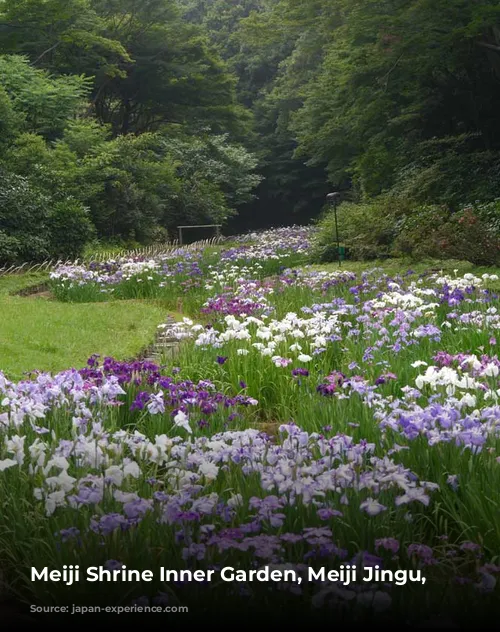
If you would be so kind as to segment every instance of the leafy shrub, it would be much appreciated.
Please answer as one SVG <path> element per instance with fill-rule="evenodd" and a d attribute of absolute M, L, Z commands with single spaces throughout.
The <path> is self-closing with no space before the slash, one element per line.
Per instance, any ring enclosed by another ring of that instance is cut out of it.
<path fill-rule="evenodd" d="M 450 218 L 450 210 L 444 205 L 425 205 L 417 206 L 410 212 L 406 214 L 400 219 L 397 235 L 393 245 L 393 253 L 399 256 L 409 256 L 415 258 L 433 258 L 442 247 L 443 239 L 442 230 Z"/>
<path fill-rule="evenodd" d="M 0 230 L 10 237 L 15 239 L 17 243 L 17 260 L 21 262 L 43 260 L 49 256 L 50 244 L 50 238 L 47 223 L 47 210 L 50 204 L 50 197 L 45 195 L 32 186 L 26 178 L 0 172 Z M 9 252 L 13 252 L 11 247 Z"/>
<path fill-rule="evenodd" d="M 82 252 L 85 245 L 93 236 L 94 230 L 87 211 L 80 202 L 71 198 L 54 201 L 51 196 L 43 193 L 26 178 L 21 176 L 0 172 L 0 262 L 19 263 L 41 261 L 52 257 L 69 259 L 78 257 Z"/>
<path fill-rule="evenodd" d="M 78 201 L 71 198 L 53 204 L 53 206 L 48 217 L 48 226 L 50 234 L 50 253 L 54 258 L 69 259 L 75 259 L 81 256 L 87 243 L 91 240 L 94 235 L 94 227 L 90 219 L 88 210 Z"/>
<path fill-rule="evenodd" d="M 19 244 L 18 240 L 14 237 L 10 236 L 3 231 L 0 231 L 0 266 L 10 265 L 16 262 L 18 258 Z"/>
<path fill-rule="evenodd" d="M 482 218 L 474 207 L 468 207 L 453 215 L 446 227 L 448 238 L 444 244 L 445 257 L 467 260 L 476 265 L 498 265 L 500 261 L 500 233 L 494 223 L 488 220 L 487 216 Z"/>
<path fill-rule="evenodd" d="M 483 204 L 475 204 L 475 211 L 480 220 L 488 225 L 490 230 L 494 232 L 497 236 L 500 236 L 500 197 L 490 202 Z"/>
<path fill-rule="evenodd" d="M 469 206 L 457 212 L 453 212 L 446 206 L 430 206 L 418 207 L 402 220 L 399 234 L 395 241 L 393 250 L 395 255 L 407 255 L 417 259 L 429 257 L 433 258 L 466 260 L 477 265 L 494 265 L 500 263 L 500 217 L 498 213 L 498 203 L 492 203 L 478 208 Z"/>
<path fill-rule="evenodd" d="M 348 250 L 349 256 L 355 259 L 367 260 L 389 255 L 398 230 L 400 219 L 407 210 L 408 202 L 388 197 L 378 199 L 370 203 L 350 203 L 346 202 L 340 205 L 337 212 L 340 241 Z M 319 222 L 319 231 L 314 244 L 312 255 L 313 260 L 319 262 L 327 262 L 336 260 L 337 256 L 335 220 L 334 210 L 330 208 Z"/>
<path fill-rule="evenodd" d="M 400 256 L 416 259 L 434 258 L 467 260 L 476 265 L 495 265 L 500 263 L 500 199 L 482 204 L 470 205 L 454 211 L 446 204 L 417 205 L 393 196 L 384 196 L 371 202 L 342 204 L 338 209 L 338 224 L 341 244 L 347 248 L 350 257 L 363 260 L 375 259 L 381 256 Z M 316 238 L 312 254 L 313 261 L 318 262 L 336 261 L 337 253 L 334 210 L 329 210 L 319 222 L 319 232 Z"/>

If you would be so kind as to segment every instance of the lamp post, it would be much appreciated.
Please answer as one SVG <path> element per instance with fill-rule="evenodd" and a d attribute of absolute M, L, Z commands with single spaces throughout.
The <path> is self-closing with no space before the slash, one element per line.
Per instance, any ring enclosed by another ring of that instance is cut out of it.
<path fill-rule="evenodd" d="M 337 247 L 338 258 L 339 268 L 341 265 L 340 243 L 338 227 L 337 212 L 338 203 L 342 195 L 338 192 L 334 192 L 327 195 L 327 199 L 328 203 L 332 204 L 334 209 L 335 222 Z"/>

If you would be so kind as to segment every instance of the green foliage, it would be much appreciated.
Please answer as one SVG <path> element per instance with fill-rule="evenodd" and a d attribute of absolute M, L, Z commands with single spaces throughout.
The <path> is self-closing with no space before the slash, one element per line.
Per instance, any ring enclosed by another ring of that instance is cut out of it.
<path fill-rule="evenodd" d="M 107 24 L 105 19 L 97 14 L 92 0 L 3 0 L 1 10 L 3 27 L 0 31 L 0 51 L 26 55 L 36 66 L 48 69 L 59 74 L 82 74 L 93 76 L 112 78 L 123 74 L 123 65 L 132 61 L 121 42 L 114 38 L 107 38 L 105 33 Z"/>
<path fill-rule="evenodd" d="M 3 85 L 0 84 L 0 146 L 4 146 L 12 140 L 19 131 L 23 123 L 24 119 L 23 115 L 15 110 L 12 102 L 8 94 Z"/>
<path fill-rule="evenodd" d="M 433 257 L 440 248 L 447 244 L 445 226 L 447 226 L 451 218 L 450 210 L 446 206 L 429 205 L 425 206 L 418 206 L 401 220 L 397 237 L 395 241 L 395 250 L 403 255 L 415 257 Z"/>
<path fill-rule="evenodd" d="M 167 132 L 162 141 L 165 152 L 173 158 L 178 166 L 178 176 L 181 187 L 177 198 L 173 200 L 172 220 L 180 220 L 183 216 L 194 224 L 209 220 L 220 224 L 236 212 L 236 207 L 249 201 L 254 197 L 252 192 L 262 179 L 255 171 L 258 161 L 242 146 L 231 143 L 227 134 L 218 136 L 207 134 L 195 138 L 187 136 L 172 135 Z M 174 228 L 176 224 L 169 220 L 169 227 Z"/>
<path fill-rule="evenodd" d="M 68 199 L 54 203 L 52 208 L 48 216 L 48 229 L 50 233 L 50 245 L 51 253 L 54 258 L 59 258 L 65 260 L 74 260 L 80 257 L 87 243 L 91 240 L 94 235 L 94 226 L 90 220 L 88 210 L 84 207 L 77 200 Z"/>
<path fill-rule="evenodd" d="M 20 246 L 18 239 L 8 234 L 4 231 L 0 229 L 0 265 L 10 265 L 17 261 L 19 252 Z"/>
<path fill-rule="evenodd" d="M 346 202 L 340 205 L 337 212 L 340 242 L 348 249 L 349 256 L 355 259 L 366 260 L 374 259 L 391 254 L 393 242 L 398 230 L 398 225 L 408 208 L 408 204 L 393 198 L 382 198 L 372 203 L 358 203 Z M 337 260 L 336 239 L 335 214 L 333 210 L 329 210 L 319 222 L 319 232 L 315 242 L 312 257 L 317 262 L 328 262 Z"/>
<path fill-rule="evenodd" d="M 56 199 L 39 190 L 22 176 L 0 172 L 0 264 L 6 264 L 39 261 L 50 258 L 70 259 L 78 257 L 82 252 L 86 244 L 94 236 L 94 228 L 87 211 L 78 200 L 68 198 Z"/>
<path fill-rule="evenodd" d="M 390 191 L 417 204 L 448 203 L 456 209 L 466 202 L 489 201 L 498 195 L 496 183 L 500 174 L 500 129 L 496 112 L 500 91 L 500 13 L 497 3 L 485 0 L 467 4 L 460 0 L 412 3 L 400 0 L 367 3 L 362 0 L 312 0 L 304 4 L 293 0 L 248 0 L 235 6 L 222 2 L 186 1 L 191 18 L 203 23 L 239 78 L 238 93 L 241 101 L 253 109 L 265 182 L 257 190 L 266 214 L 274 201 L 274 210 L 285 204 L 289 213 L 306 205 L 311 217 L 324 199 L 327 178 L 333 187 L 352 188 L 359 198 L 368 200 Z"/>
<path fill-rule="evenodd" d="M 5 250 L 6 254 L 11 253 L 11 257 L 21 261 L 33 261 L 48 258 L 50 249 L 49 242 L 49 236 L 46 223 L 47 211 L 50 204 L 50 198 L 31 186 L 25 178 L 0 172 L 0 231 L 11 239 Z"/>
<path fill-rule="evenodd" d="M 0 56 L 0 83 L 10 99 L 13 109 L 24 117 L 26 131 L 40 134 L 48 138 L 55 138 L 62 132 L 69 119 L 77 114 L 83 108 L 84 100 L 91 90 L 91 80 L 82 76 L 71 75 L 58 77 L 52 77 L 48 72 L 34 68 L 30 64 L 27 57 L 15 56 Z"/>
<path fill-rule="evenodd" d="M 195 127 L 209 125 L 217 133 L 228 130 L 245 133 L 244 115 L 235 102 L 234 82 L 220 58 L 212 49 L 200 28 L 181 19 L 176 2 L 172 0 L 123 0 L 119 3 L 106 0 L 93 0 L 92 5 L 98 16 L 106 24 L 105 35 L 108 39 L 121 41 L 130 56 L 130 62 L 123 65 L 123 73 L 117 77 L 96 76 L 94 103 L 98 118 L 103 122 L 110 123 L 116 133 L 157 131 L 162 124 L 173 123 Z"/>
<path fill-rule="evenodd" d="M 167 210 L 168 198 L 176 192 L 178 186 L 175 174 L 175 165 L 161 154 L 158 134 L 143 134 L 138 136 L 122 136 L 112 140 L 96 148 L 76 163 L 75 180 L 68 185 L 75 195 L 85 196 L 82 201 L 90 207 L 94 223 L 100 235 L 109 238 L 120 237 L 139 241 L 145 243 L 151 241 L 153 230 L 162 220 Z M 86 187 L 86 182 L 92 183 Z"/>
<path fill-rule="evenodd" d="M 500 176 L 500 151 L 484 150 L 481 139 L 477 134 L 468 134 L 455 137 L 431 140 L 420 144 L 416 150 L 418 157 L 401 170 L 396 183 L 392 189 L 398 196 L 403 196 L 422 203 L 430 201 L 452 205 L 456 210 L 465 202 L 489 202 L 498 196 L 498 180 Z"/>
<path fill-rule="evenodd" d="M 111 134 L 110 126 L 104 125 L 91 118 L 69 121 L 64 133 L 63 141 L 69 150 L 75 154 L 77 158 L 82 158 L 103 147 L 106 142 L 109 141 Z"/>
<path fill-rule="evenodd" d="M 146 243 L 156 240 L 164 241 L 167 237 L 167 230 L 174 231 L 179 222 L 204 223 L 215 221 L 222 223 L 236 211 L 237 207 L 252 198 L 252 191 L 261 178 L 255 173 L 257 160 L 240 145 L 231 143 L 227 135 L 214 136 L 207 133 L 198 137 L 177 134 L 172 130 L 111 138 L 107 127 L 99 125 L 94 121 L 78 120 L 69 124 L 62 137 L 56 143 L 48 143 L 40 136 L 33 134 L 20 134 L 5 153 L 4 164 L 17 173 L 27 178 L 55 200 L 71 197 L 90 209 L 90 215 L 100 238 L 130 240 Z"/>
<path fill-rule="evenodd" d="M 55 252 L 79 253 L 90 235 L 87 219 L 83 220 L 82 207 L 88 208 L 96 237 L 105 241 L 149 243 L 155 240 L 165 240 L 178 223 L 214 221 L 223 222 L 254 197 L 253 191 L 262 178 L 256 174 L 257 160 L 240 142 L 249 130 L 249 115 L 235 100 L 235 80 L 201 28 L 185 19 L 174 0 L 24 0 L 20 3 L 6 0 L 0 7 L 0 87 L 0 124 L 2 151 L 0 165 L 6 174 L 23 177 L 24 186 L 45 201 L 37 212 L 23 211 L 19 224 L 6 219 L 14 217 L 12 210 L 2 210 L 4 236 L 16 240 L 19 227 L 28 226 L 26 234 L 35 231 L 31 247 L 27 246 L 28 238 L 20 237 L 15 256 L 39 259 Z M 14 241 L 4 251 L 14 257 Z M 62 237 L 67 229 L 72 236 L 66 245 Z M 30 215 L 29 226 L 23 219 Z"/>
<path fill-rule="evenodd" d="M 4 0 L 0 6 L 0 137 L 4 169 L 27 178 L 33 186 L 57 202 L 71 196 L 89 209 L 99 239 L 148 242 L 162 238 L 179 223 L 227 222 L 231 231 L 266 225 L 305 222 L 321 213 L 326 193 L 333 189 L 351 189 L 351 198 L 359 203 L 359 231 L 348 235 L 357 256 L 387 245 L 397 225 L 363 237 L 363 221 L 380 222 L 375 209 L 388 199 L 407 200 L 410 207 L 444 205 L 457 212 L 466 204 L 485 204 L 498 197 L 497 183 L 500 177 L 500 126 L 496 109 L 500 96 L 500 8 L 492 1 L 436 0 L 432 2 L 341 0 L 240 0 Z"/>
<path fill-rule="evenodd" d="M 319 69 L 309 82 L 303 107 L 295 113 L 292 127 L 297 135 L 301 155 L 310 156 L 313 161 L 326 161 L 331 179 L 338 183 L 351 177 L 363 195 L 374 196 L 392 188 L 411 164 L 415 167 L 408 175 L 410 193 L 416 192 L 420 202 L 442 201 L 452 203 L 472 189 L 487 196 L 487 176 L 481 177 L 482 167 L 499 161 L 500 131 L 495 112 L 499 93 L 498 74 L 500 63 L 497 29 L 499 14 L 497 5 L 484 1 L 465 3 L 460 0 L 417 3 L 387 1 L 368 4 L 357 0 L 337 3 L 342 9 L 341 18 L 329 43 L 323 49 L 323 58 Z M 475 144 L 463 140 L 476 137 Z M 420 187 L 416 179 L 423 180 L 424 188 Z M 470 173 L 464 182 L 463 173 Z"/>
<path fill-rule="evenodd" d="M 468 261 L 476 265 L 498 265 L 500 261 L 500 204 L 498 200 L 487 204 L 468 206 L 455 211 L 446 205 L 418 205 L 394 196 L 386 196 L 367 203 L 343 203 L 338 210 L 338 223 L 341 242 L 348 250 L 350 258 L 361 260 L 377 259 L 383 256 L 409 257 L 415 260 L 430 259 L 444 259 Z M 311 257 L 316 262 L 329 262 L 337 259 L 334 211 L 330 209 L 319 222 L 319 231 Z"/>
<path fill-rule="evenodd" d="M 474 210 L 479 219 L 489 226 L 489 230 L 495 235 L 500 237 L 500 198 L 496 198 L 494 201 L 483 204 L 477 204 L 474 206 Z"/>
<path fill-rule="evenodd" d="M 476 208 L 470 206 L 453 213 L 448 208 L 441 206 L 432 206 L 418 207 L 401 222 L 399 234 L 394 244 L 394 253 L 407 255 L 417 258 L 427 257 L 466 260 L 477 265 L 497 265 L 500 261 L 500 210 L 498 202 Z"/>
<path fill-rule="evenodd" d="M 311 168 L 305 164 L 305 160 L 293 158 L 298 144 L 290 127 L 290 113 L 302 105 L 302 87 L 305 75 L 317 66 L 316 50 L 321 47 L 326 31 L 321 25 L 324 13 L 317 2 L 293 3 L 264 0 L 245 0 L 236 3 L 219 0 L 181 0 L 187 19 L 203 25 L 212 41 L 238 79 L 236 90 L 240 103 L 252 111 L 254 123 L 253 134 L 248 134 L 245 143 L 260 159 L 260 171 L 263 178 L 256 191 L 256 197 L 244 207 L 244 217 L 231 221 L 231 230 L 275 224 L 307 221 L 319 212 L 329 187 L 323 165 Z M 287 75 L 291 80 L 282 90 L 281 80 L 286 64 L 290 65 Z M 298 58 L 293 68 L 289 62 L 291 56 Z M 297 55 L 295 47 L 301 50 Z"/>

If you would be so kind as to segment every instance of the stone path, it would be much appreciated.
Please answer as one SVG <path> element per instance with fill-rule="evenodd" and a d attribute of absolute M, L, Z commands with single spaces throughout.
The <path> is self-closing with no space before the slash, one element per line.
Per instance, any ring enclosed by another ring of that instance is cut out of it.
<path fill-rule="evenodd" d="M 180 341 L 171 333 L 178 323 L 176 319 L 169 314 L 164 324 L 167 325 L 163 328 L 159 328 L 154 343 L 143 352 L 140 357 L 141 361 L 153 363 L 159 365 L 169 360 L 173 361 L 180 347 Z"/>

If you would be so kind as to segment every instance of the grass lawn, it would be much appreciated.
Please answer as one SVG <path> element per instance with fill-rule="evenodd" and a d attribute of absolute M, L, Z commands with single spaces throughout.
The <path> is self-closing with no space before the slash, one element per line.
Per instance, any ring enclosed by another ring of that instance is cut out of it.
<path fill-rule="evenodd" d="M 157 302 L 137 301 L 123 301 L 82 304 L 63 303 L 40 297 L 24 297 L 13 295 L 16 291 L 45 281 L 41 275 L 20 275 L 0 278 L 0 368 L 10 379 L 20 379 L 24 373 L 35 369 L 56 372 L 72 367 L 82 367 L 93 353 L 124 359 L 132 358 L 153 341 L 157 326 L 163 322 L 167 313 L 166 308 Z"/>

